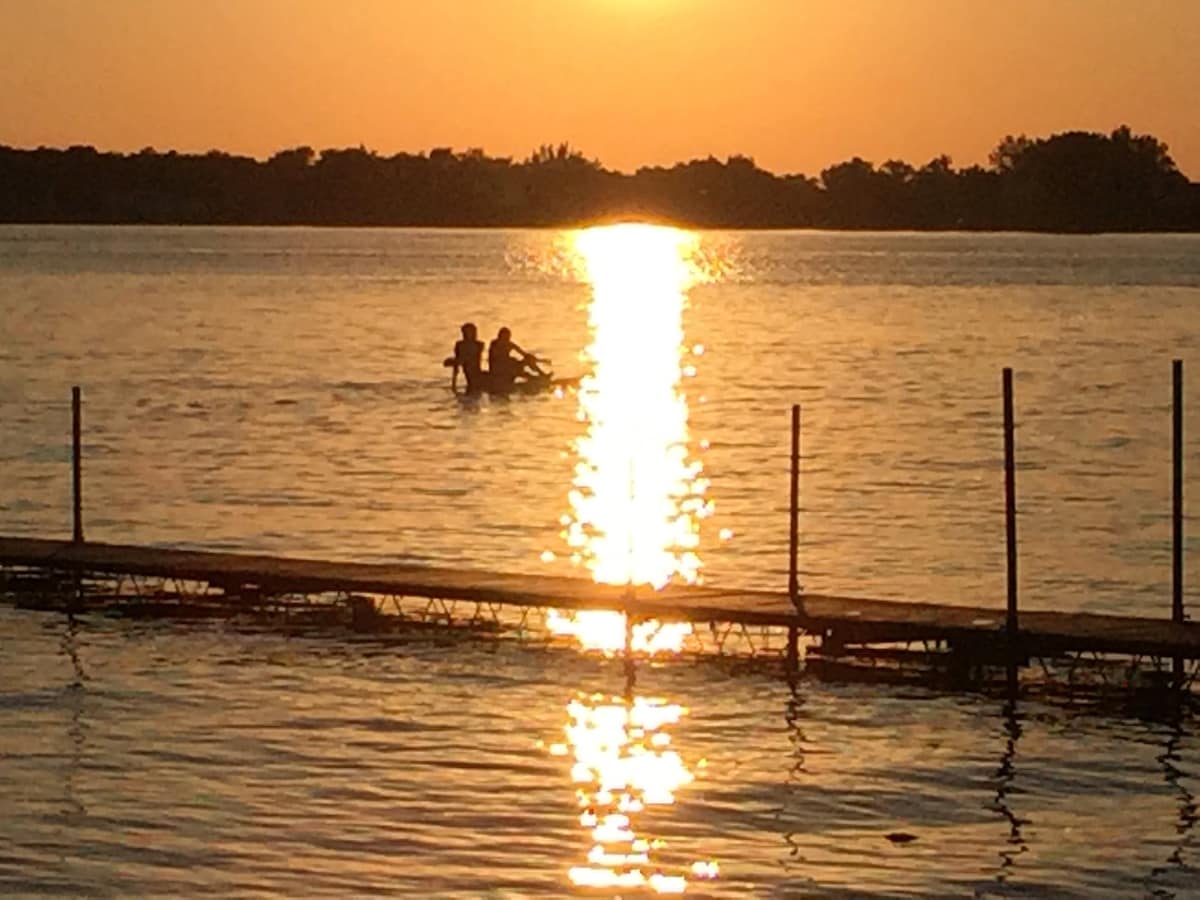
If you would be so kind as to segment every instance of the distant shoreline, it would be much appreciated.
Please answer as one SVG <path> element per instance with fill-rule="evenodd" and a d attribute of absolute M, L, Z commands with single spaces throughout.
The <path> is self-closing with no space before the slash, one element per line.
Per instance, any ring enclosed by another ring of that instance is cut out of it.
<path fill-rule="evenodd" d="M 1161 141 L 1121 127 L 1110 135 L 1071 131 L 1042 139 L 1005 137 L 991 154 L 989 167 L 953 168 L 949 157 L 937 157 L 919 168 L 895 159 L 878 166 L 856 157 L 823 170 L 818 177 L 772 174 L 744 156 L 692 160 L 669 167 L 644 167 L 631 174 L 608 170 L 566 144 L 539 147 L 524 161 L 492 157 L 477 148 L 458 153 L 449 148 L 384 157 L 362 148 L 321 150 L 303 146 L 281 151 L 265 161 L 223 153 L 183 154 L 146 149 L 135 154 L 104 153 L 91 147 L 26 150 L 0 146 L 0 224 L 392 228 L 569 228 L 614 221 L 652 221 L 699 229 L 953 232 L 1017 232 L 1067 234 L 1200 233 L 1200 185 L 1181 175 Z"/>
<path fill-rule="evenodd" d="M 774 226 L 737 225 L 739 226 L 697 225 L 661 219 L 630 217 L 620 219 L 560 224 L 440 224 L 436 225 L 327 223 L 181 222 L 29 221 L 0 221 L 0 229 L 13 228 L 209 229 L 214 228 L 256 230 L 367 230 L 469 232 L 492 231 L 568 231 L 627 223 L 651 224 L 697 232 L 751 232 L 766 233 L 926 235 L 1020 235 L 1078 237 L 1127 236 L 1163 237 L 1200 235 L 1200 227 L 1154 230 L 1061 230 L 1017 228 L 949 228 Z"/>

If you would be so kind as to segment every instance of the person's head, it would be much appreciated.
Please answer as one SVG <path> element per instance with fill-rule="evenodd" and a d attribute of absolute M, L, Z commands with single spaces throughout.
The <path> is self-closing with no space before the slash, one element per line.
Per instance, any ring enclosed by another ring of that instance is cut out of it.
<path fill-rule="evenodd" d="M 501 327 L 497 334 L 498 339 L 506 342 L 511 340 L 511 330 L 507 327 Z"/>
<path fill-rule="evenodd" d="M 477 329 L 474 323 L 469 322 L 463 324 L 461 327 L 461 332 L 464 338 L 468 340 L 475 340 L 477 333 Z"/>

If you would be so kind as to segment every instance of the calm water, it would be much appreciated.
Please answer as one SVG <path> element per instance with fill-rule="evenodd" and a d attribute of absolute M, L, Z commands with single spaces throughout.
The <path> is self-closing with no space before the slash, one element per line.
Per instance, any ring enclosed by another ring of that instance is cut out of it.
<path fill-rule="evenodd" d="M 689 894 L 731 896 L 1028 894 L 1066 896 L 1200 895 L 1194 845 L 1196 730 L 1027 703 L 1008 718 L 994 700 L 806 683 L 796 698 L 767 675 L 728 675 L 716 665 L 645 667 L 628 686 L 617 663 L 502 644 L 376 644 L 87 619 L 71 627 L 58 617 L 0 609 L 0 892 L 120 895 L 178 893 L 561 895 L 588 852 L 568 753 L 556 756 L 571 702 L 623 711 L 626 697 L 657 698 L 684 708 L 664 729 L 694 781 L 637 817 L 638 834 L 667 842 L 649 855 L 665 873 L 715 859 L 720 877 L 688 882 Z M 587 341 L 588 286 L 557 272 L 562 240 L 555 232 L 0 228 L 0 532 L 54 536 L 69 533 L 69 385 L 84 386 L 86 526 L 92 539 L 569 572 L 559 532 L 580 429 L 573 396 L 459 405 L 439 364 L 468 317 L 490 336 L 500 324 L 570 375 Z M 704 234 L 701 251 L 722 277 L 690 290 L 685 338 L 706 348 L 687 384 L 693 442 L 711 480 L 716 512 L 700 544 L 710 585 L 780 585 L 786 559 L 788 404 L 804 403 L 803 582 L 811 590 L 1004 604 L 999 368 L 1016 368 L 1023 605 L 1158 614 L 1169 608 L 1170 358 L 1187 359 L 1188 421 L 1196 421 L 1200 238 L 1087 236 Z M 1189 496 L 1196 496 L 1200 441 L 1188 437 Z"/>

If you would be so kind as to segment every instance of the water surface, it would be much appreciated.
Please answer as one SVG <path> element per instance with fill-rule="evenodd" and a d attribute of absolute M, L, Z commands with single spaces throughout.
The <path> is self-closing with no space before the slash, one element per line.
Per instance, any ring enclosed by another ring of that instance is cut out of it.
<path fill-rule="evenodd" d="M 688 893 L 701 896 L 1187 896 L 1196 894 L 1194 724 L 1027 700 L 1011 710 L 992 698 L 873 686 L 803 683 L 795 695 L 768 672 L 733 672 L 720 664 L 640 666 L 631 685 L 618 662 L 502 641 L 311 639 L 215 626 L 66 618 L 0 607 L 0 892 L 114 896 L 179 893 L 561 897 L 590 848 L 564 743 L 572 701 L 615 706 L 654 698 L 683 708 L 665 731 L 694 780 L 635 821 L 665 873 L 716 860 L 717 880 L 689 879 Z M 0 244 L 0 533 L 69 534 L 68 388 L 84 386 L 86 527 L 91 539 L 569 573 L 560 533 L 581 425 L 570 395 L 459 405 L 440 364 L 466 318 L 489 336 L 501 325 L 571 375 L 586 344 L 588 287 L 559 270 L 561 235 L 536 231 L 2 228 Z M 802 579 L 809 590 L 1004 605 L 999 368 L 1016 368 L 1023 605 L 1161 615 L 1169 608 L 1170 358 L 1186 359 L 1189 397 L 1197 397 L 1195 305 L 1200 298 L 1200 240 L 1193 237 L 704 233 L 700 247 L 721 278 L 689 290 L 685 338 L 706 348 L 686 386 L 692 440 L 711 480 L 715 513 L 701 539 L 709 584 L 782 586 L 786 558 L 788 405 L 804 403 Z M 1197 440 L 1188 434 L 1189 495 L 1196 493 Z"/>

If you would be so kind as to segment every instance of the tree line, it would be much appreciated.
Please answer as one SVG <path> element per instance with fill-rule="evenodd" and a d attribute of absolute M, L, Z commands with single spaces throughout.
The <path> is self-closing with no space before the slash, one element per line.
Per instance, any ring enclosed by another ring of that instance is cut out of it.
<path fill-rule="evenodd" d="M 1108 134 L 1073 131 L 1042 138 L 1004 137 L 985 165 L 956 168 L 942 155 L 919 167 L 895 159 L 877 165 L 857 157 L 824 169 L 818 177 L 766 172 L 749 156 L 697 159 L 667 167 L 644 167 L 631 174 L 609 170 L 567 144 L 541 146 L 523 160 L 490 156 L 478 148 L 455 153 L 451 148 L 383 156 L 364 148 L 314 150 L 308 146 L 284 150 L 264 161 L 217 151 L 193 155 L 147 149 L 131 154 L 101 152 L 89 146 L 29 150 L 0 146 L 0 223 L 188 224 L 399 226 L 561 226 L 614 218 L 646 217 L 702 227 L 967 230 L 1030 230 L 1063 232 L 1200 230 L 1200 186 L 1179 172 L 1164 143 L 1123 126 Z"/>

